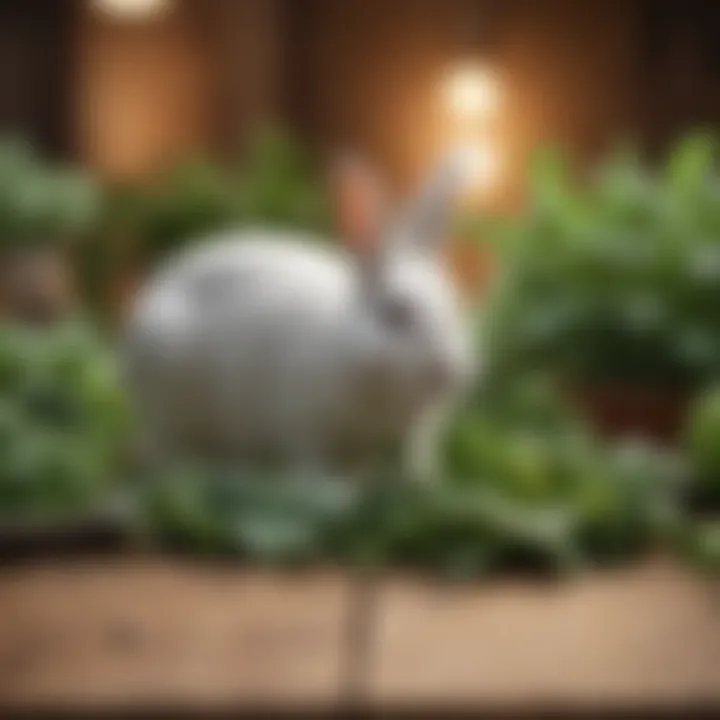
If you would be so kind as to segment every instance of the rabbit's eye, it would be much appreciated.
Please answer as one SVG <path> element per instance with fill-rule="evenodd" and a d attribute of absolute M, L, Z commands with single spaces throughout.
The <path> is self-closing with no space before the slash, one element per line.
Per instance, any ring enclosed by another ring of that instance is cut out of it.
<path fill-rule="evenodd" d="M 411 305 L 404 298 L 391 298 L 386 301 L 382 308 L 382 318 L 384 323 L 390 328 L 394 330 L 405 330 L 411 327 L 414 319 Z"/>

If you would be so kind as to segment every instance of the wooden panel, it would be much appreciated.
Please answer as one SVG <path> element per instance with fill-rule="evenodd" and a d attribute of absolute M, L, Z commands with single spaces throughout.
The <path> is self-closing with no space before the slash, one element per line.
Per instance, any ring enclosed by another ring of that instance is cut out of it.
<path fill-rule="evenodd" d="M 213 91 L 212 104 L 213 124 L 212 135 L 220 150 L 231 151 L 240 144 L 244 136 L 262 122 L 276 118 L 281 109 L 284 71 L 283 24 L 283 6 L 280 0 L 204 0 L 197 5 L 196 14 L 201 17 L 206 30 L 205 50 L 211 66 Z"/>
<path fill-rule="evenodd" d="M 59 2 L 46 2 L 42 0 L 1 0 L 0 5 L 0 131 L 22 134 L 34 142 L 44 151 L 55 155 L 67 153 L 71 145 L 71 104 L 73 73 L 72 55 L 73 29 L 75 3 L 71 0 Z"/>
<path fill-rule="evenodd" d="M 405 185 L 427 165 L 443 140 L 439 135 L 443 119 L 437 103 L 438 81 L 452 45 L 452 28 L 447 21 L 456 2 L 442 3 L 431 0 L 395 0 L 391 3 L 375 0 L 336 2 L 329 0 L 311 0 L 291 5 L 293 34 L 290 63 L 293 91 L 292 112 L 303 129 L 326 146 L 350 144 L 381 160 L 397 183 Z"/>
<path fill-rule="evenodd" d="M 720 4 L 703 0 L 654 0 L 646 3 L 643 21 L 643 48 L 647 50 L 643 67 L 645 83 L 643 96 L 648 140 L 652 150 L 659 152 L 680 134 L 690 128 L 703 127 L 717 128 L 720 121 Z"/>
<path fill-rule="evenodd" d="M 228 568 L 189 567 L 176 562 L 147 562 L 53 565 L 0 572 L 0 715 L 5 704 L 59 708 L 116 707 L 163 703 L 181 707 L 268 703 L 330 706 L 338 697 L 343 611 L 346 585 L 340 578 L 319 574 L 295 576 L 260 572 L 235 572 Z"/>
<path fill-rule="evenodd" d="M 372 686 L 372 696 L 377 703 L 412 702 L 531 710 L 547 706 L 583 711 L 638 707 L 668 711 L 699 706 L 720 708 L 720 596 L 716 584 L 702 582 L 664 562 L 642 568 L 580 578 L 557 585 L 525 585 L 510 583 L 472 590 L 408 581 L 390 582 L 378 602 L 381 612 L 379 626 L 375 629 L 378 646 Z"/>
<path fill-rule="evenodd" d="M 167 14 L 146 21 L 128 22 L 116 21 L 88 10 L 84 14 L 80 35 L 78 97 L 78 145 L 82 159 L 112 177 L 140 175 L 177 156 L 204 144 L 208 135 L 208 117 L 212 110 L 207 62 L 203 49 L 201 33 L 189 4 L 175 0 Z"/>
<path fill-rule="evenodd" d="M 5 566 L 0 572 L 0 716 L 11 706 L 66 709 L 166 707 L 194 711 L 272 704 L 329 709 L 351 697 L 375 705 L 439 705 L 531 711 L 546 707 L 578 711 L 638 707 L 679 712 L 693 707 L 720 708 L 720 623 L 718 586 L 664 561 L 552 584 L 509 579 L 462 586 L 387 575 L 368 584 L 361 604 L 350 604 L 352 586 L 345 575 L 325 572 L 280 573 L 159 558 L 71 561 Z M 347 664 L 348 621 L 351 608 L 368 611 L 356 626 L 356 663 Z M 353 670 L 354 685 L 347 685 L 346 670 Z"/>
<path fill-rule="evenodd" d="M 347 142 L 366 148 L 386 164 L 395 180 L 403 187 L 416 180 L 449 137 L 438 88 L 443 71 L 465 52 L 468 34 L 462 31 L 465 18 L 482 26 L 486 3 L 476 2 L 475 12 L 468 14 L 468 0 L 397 0 L 391 3 L 380 0 L 306 0 L 289 4 L 294 28 L 291 65 L 294 90 L 292 114 L 306 131 L 324 143 Z M 487 129 L 501 160 L 497 191 L 500 200 L 519 199 L 523 166 L 528 152 L 541 140 L 561 140 L 583 160 L 594 156 L 609 139 L 633 127 L 636 116 L 634 90 L 636 86 L 638 2 L 631 0 L 509 0 L 503 5 L 490 59 L 503 76 L 503 104 L 496 122 Z M 491 13 L 488 22 L 499 19 Z"/>

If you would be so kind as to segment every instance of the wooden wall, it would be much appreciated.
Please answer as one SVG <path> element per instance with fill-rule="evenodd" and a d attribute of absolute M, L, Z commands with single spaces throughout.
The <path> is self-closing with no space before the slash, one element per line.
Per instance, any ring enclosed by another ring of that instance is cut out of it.
<path fill-rule="evenodd" d="M 714 50 L 694 40 L 702 28 L 713 27 L 720 33 L 720 11 L 707 0 L 172 0 L 173 12 L 160 20 L 130 24 L 113 22 L 89 13 L 87 0 L 0 0 L 0 124 L 27 127 L 50 148 L 75 148 L 80 157 L 114 177 L 141 174 L 190 148 L 211 146 L 228 153 L 250 127 L 265 118 L 283 116 L 321 146 L 356 145 L 380 161 L 398 187 L 407 188 L 418 179 L 451 136 L 438 88 L 444 72 L 463 52 L 472 24 L 490 29 L 490 61 L 502 76 L 503 100 L 498 117 L 486 130 L 499 157 L 499 171 L 491 196 L 499 202 L 513 204 L 521 198 L 521 177 L 527 155 L 537 144 L 551 139 L 566 145 L 581 164 L 593 158 L 615 137 L 635 132 L 658 147 L 694 121 L 720 121 L 720 82 L 701 55 Z M 665 42 L 659 55 L 648 61 L 644 44 L 650 26 L 648 8 L 665 7 Z M 678 20 L 683 11 L 691 19 L 689 35 Z"/>
<path fill-rule="evenodd" d="M 643 62 L 643 87 L 647 90 L 643 127 L 648 143 L 654 152 L 658 152 L 680 129 L 695 126 L 718 128 L 720 124 L 720 3 L 709 0 L 646 0 L 646 23 L 645 51 Z"/>
<path fill-rule="evenodd" d="M 352 0 L 332 0 L 290 1 L 294 29 L 291 67 L 294 89 L 290 108 L 299 125 L 322 142 L 349 142 L 361 145 L 387 163 L 394 178 L 403 186 L 416 179 L 447 139 L 438 85 L 443 70 L 463 49 L 463 18 L 482 20 L 483 15 L 469 15 L 468 5 L 484 6 L 472 0 Z M 503 103 L 495 125 L 488 129 L 502 161 L 496 196 L 508 202 L 518 198 L 520 172 L 527 153 L 539 142 L 558 139 L 583 159 L 596 154 L 608 139 L 633 127 L 637 118 L 637 46 L 636 37 L 639 3 L 632 0 L 508 0 L 488 18 L 497 24 L 490 60 L 503 75 Z"/>
<path fill-rule="evenodd" d="M 202 0 L 204 18 L 207 30 L 207 54 L 210 61 L 215 85 L 212 111 L 214 144 L 222 151 L 232 151 L 253 128 L 264 121 L 277 118 L 282 110 L 286 61 L 284 39 L 285 8 L 281 0 Z"/>
<path fill-rule="evenodd" d="M 97 14 L 86 7 L 81 19 L 78 60 L 77 129 L 78 147 L 81 158 L 111 177 L 126 177 L 145 173 L 188 147 L 203 143 L 208 133 L 208 119 L 210 79 L 194 17 L 187 5 L 176 4 L 166 17 L 140 22 L 122 22 Z"/>
<path fill-rule="evenodd" d="M 280 47 L 276 41 L 281 22 L 277 0 L 172 0 L 170 12 L 158 19 L 138 22 L 117 22 L 86 10 L 81 25 L 81 56 L 79 64 L 79 139 L 82 157 L 111 177 L 139 176 L 189 150 L 214 148 L 227 152 L 252 125 L 273 114 L 279 102 Z"/>
<path fill-rule="evenodd" d="M 73 56 L 75 3 L 70 0 L 51 2 L 44 0 L 0 0 L 0 131 L 21 134 L 35 142 L 44 152 L 55 155 L 64 155 L 72 152 L 73 109 L 70 95 L 74 82 L 74 60 Z"/>

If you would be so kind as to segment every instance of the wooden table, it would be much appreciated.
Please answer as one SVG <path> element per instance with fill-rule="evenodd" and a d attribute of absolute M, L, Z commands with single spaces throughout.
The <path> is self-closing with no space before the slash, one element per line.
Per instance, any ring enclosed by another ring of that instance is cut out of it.
<path fill-rule="evenodd" d="M 0 715 L 12 708 L 86 709 L 91 717 L 101 708 L 142 708 L 148 705 L 200 710 L 270 706 L 324 710 L 343 702 L 347 689 L 347 624 L 355 583 L 345 574 L 327 571 L 287 574 L 171 559 L 132 557 L 26 563 L 0 568 Z M 379 707 L 425 705 L 524 710 L 555 708 L 575 712 L 647 705 L 661 710 L 720 709 L 720 589 L 709 580 L 693 576 L 660 559 L 639 567 L 552 583 L 510 580 L 463 586 L 433 584 L 416 578 L 394 577 L 375 581 L 367 676 L 358 690 L 363 701 Z"/>

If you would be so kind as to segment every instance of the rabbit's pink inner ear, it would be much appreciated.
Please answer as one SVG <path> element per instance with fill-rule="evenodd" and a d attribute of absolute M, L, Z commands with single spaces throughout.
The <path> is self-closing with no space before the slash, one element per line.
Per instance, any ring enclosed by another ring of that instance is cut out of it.
<path fill-rule="evenodd" d="M 334 182 L 334 198 L 335 220 L 339 234 L 350 249 L 359 255 L 373 254 L 377 250 L 380 239 L 383 198 L 379 181 L 368 167 L 354 159 L 346 159 L 336 167 Z"/>

